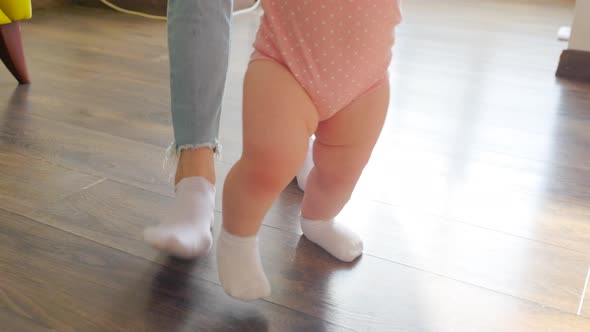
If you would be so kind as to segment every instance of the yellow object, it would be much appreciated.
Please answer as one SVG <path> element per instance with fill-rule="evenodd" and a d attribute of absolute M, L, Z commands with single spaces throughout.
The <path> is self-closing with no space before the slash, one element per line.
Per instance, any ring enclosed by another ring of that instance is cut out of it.
<path fill-rule="evenodd" d="M 29 19 L 32 15 L 31 0 L 0 0 L 0 24 L 7 24 L 15 21 Z"/>

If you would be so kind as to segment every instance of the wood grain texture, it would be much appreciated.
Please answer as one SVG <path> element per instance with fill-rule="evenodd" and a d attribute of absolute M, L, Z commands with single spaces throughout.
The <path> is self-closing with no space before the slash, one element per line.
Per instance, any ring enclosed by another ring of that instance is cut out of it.
<path fill-rule="evenodd" d="M 93 176 L 43 160 L 40 156 L 31 157 L 19 154 L 4 148 L 0 148 L 0 208 L 7 209 L 14 212 L 25 215 L 29 214 L 40 206 L 49 204 L 99 182 L 102 178 Z M 4 129 L 12 124 L 20 125 L 19 129 L 13 132 L 16 136 L 27 130 L 25 114 L 28 102 L 27 98 L 30 86 L 20 86 L 13 89 L 4 107 L 4 111 L 0 120 L 0 126 Z M 5 147 L 7 143 L 6 137 L 1 137 L 0 142 L 0 147 Z"/>
<path fill-rule="evenodd" d="M 96 176 L 114 179 L 122 182 L 131 183 L 139 187 L 170 195 L 172 190 L 169 186 L 168 178 L 162 169 L 162 160 L 164 149 L 134 141 L 117 138 L 100 132 L 88 130 L 30 115 L 22 114 L 10 114 L 5 119 L 5 124 L 0 130 L 0 147 L 5 150 L 43 159 Z M 22 122 L 16 120 L 22 115 Z"/>
<path fill-rule="evenodd" d="M 164 217 L 173 191 L 161 166 L 164 149 L 172 139 L 165 23 L 94 8 L 71 7 L 41 11 L 23 25 L 29 67 L 35 83 L 28 90 L 15 90 L 11 76 L 0 71 L 0 204 L 0 208 L 33 218 L 28 220 L 6 212 L 0 215 L 0 276 L 2 283 L 0 323 L 14 330 L 119 330 L 288 330 L 305 325 L 306 330 L 409 331 L 490 331 L 589 330 L 588 319 L 575 316 L 590 260 L 590 134 L 590 84 L 554 79 L 558 56 L 566 45 L 555 41 L 555 27 L 570 24 L 573 2 L 569 0 L 450 2 L 419 0 L 404 3 L 405 20 L 398 30 L 391 73 L 392 106 L 383 134 L 349 205 L 338 218 L 364 236 L 366 252 L 358 264 L 340 265 L 302 237 L 295 221 L 303 195 L 292 182 L 268 213 L 260 236 L 264 263 L 274 288 L 272 298 L 246 307 L 228 300 L 219 287 L 213 255 L 190 264 L 169 260 L 141 242 L 142 229 Z M 259 18 L 256 14 L 235 17 L 228 82 L 221 127 L 224 155 L 218 163 L 216 233 L 220 222 L 222 182 L 229 168 L 241 155 L 241 85 Z M 588 316 L 588 299 L 582 314 Z M 69 281 L 80 279 L 80 287 Z"/>
<path fill-rule="evenodd" d="M 67 196 L 75 193 L 100 181 L 101 179 L 40 160 L 0 150 L 0 208 L 26 215 L 42 206 L 54 203 Z"/>
<path fill-rule="evenodd" d="M 20 331 L 50 330 L 65 331 L 172 331 L 182 327 L 186 329 L 209 331 L 297 331 L 306 330 L 345 331 L 346 329 L 282 307 L 261 301 L 251 305 L 234 301 L 223 295 L 223 291 L 215 284 L 190 275 L 194 265 L 186 262 L 168 261 L 169 267 L 164 267 L 61 231 L 40 224 L 34 221 L 0 210 L 0 259 L 2 266 L 0 277 L 3 281 L 0 287 L 0 318 L 4 326 L 9 323 Z"/>
<path fill-rule="evenodd" d="M 561 312 L 544 306 L 544 314 L 536 313 L 541 307 L 533 302 L 510 297 L 415 268 L 403 261 L 403 265 L 377 257 L 374 252 L 388 252 L 369 248 L 359 263 L 342 265 L 296 233 L 278 229 L 277 225 L 286 221 L 268 220 L 259 235 L 265 268 L 273 287 L 273 294 L 268 301 L 357 330 L 397 330 L 436 331 L 461 327 L 467 330 L 491 331 L 511 327 L 527 331 L 542 326 L 536 316 L 553 315 Z M 105 181 L 80 194 L 68 197 L 59 204 L 54 204 L 34 218 L 50 225 L 160 264 L 167 264 L 167 258 L 141 243 L 141 231 L 146 224 L 153 224 L 164 214 L 169 198 L 120 184 Z M 197 261 L 190 273 L 213 283 L 218 283 L 213 251 L 209 257 Z M 439 250 L 441 254 L 431 260 L 444 259 L 445 255 L 466 261 L 464 268 L 475 270 L 476 264 L 469 264 L 466 255 Z M 484 280 L 491 280 L 496 274 L 493 262 L 480 267 Z M 486 313 L 468 308 L 469 298 L 484 302 Z M 399 234 L 385 241 L 400 252 L 407 246 L 393 246 L 401 243 Z M 490 313 L 511 319 L 497 322 L 481 317 Z M 525 283 L 529 281 L 526 276 L 513 270 L 504 271 Z M 557 285 L 546 285 L 546 290 L 537 283 L 536 291 L 539 295 Z M 453 269 L 460 274 L 460 262 L 446 266 L 447 272 Z M 577 322 L 573 315 L 565 314 L 558 320 Z M 474 251 L 472 256 L 477 260 L 481 257 L 492 257 L 489 252 L 480 255 Z M 441 303 L 452 300 L 456 304 L 451 310 Z M 587 322 L 582 320 L 578 323 L 569 323 L 574 330 L 579 323 L 582 328 Z M 220 229 L 220 218 L 217 214 L 215 233 Z M 465 240 L 479 241 L 482 239 L 463 236 Z M 460 244 L 447 247 L 460 251 Z M 516 249 L 508 247 L 505 252 L 514 253 Z M 462 316 L 455 322 L 446 319 Z M 476 251 L 479 246 L 472 246 L 468 249 Z M 498 248 L 507 242 L 499 241 Z M 417 262 L 413 256 L 410 261 Z M 118 225 L 112 225 L 115 219 Z M 383 306 L 385 300 L 389 305 Z"/>
<path fill-rule="evenodd" d="M 565 311 L 575 313 L 578 307 L 581 288 L 585 278 L 586 266 L 590 265 L 590 255 L 580 253 L 460 223 L 452 222 L 429 215 L 399 210 L 386 204 L 362 202 L 349 205 L 338 220 L 356 229 L 366 240 L 365 254 L 467 283 L 472 284 Z M 170 199 L 120 184 L 105 181 L 79 194 L 70 196 L 59 203 L 38 211 L 34 218 L 47 224 L 159 263 L 161 259 L 156 252 L 142 243 L 141 234 L 144 227 L 155 223 L 166 215 Z M 288 232 L 297 237 L 300 233 L 296 220 L 297 213 L 289 213 L 291 209 L 299 210 L 301 195 L 284 192 L 265 220 L 265 225 Z M 216 279 L 214 272 L 204 272 L 212 282 Z M 111 225 L 113 220 L 117 220 L 117 225 Z"/>

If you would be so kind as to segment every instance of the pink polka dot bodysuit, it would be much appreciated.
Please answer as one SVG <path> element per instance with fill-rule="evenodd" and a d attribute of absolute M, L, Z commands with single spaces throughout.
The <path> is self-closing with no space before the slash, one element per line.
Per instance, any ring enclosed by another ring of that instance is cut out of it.
<path fill-rule="evenodd" d="M 252 61 L 263 59 L 276 62 L 286 67 L 305 90 L 318 109 L 320 120 L 325 120 L 352 102 L 388 79 L 387 70 L 391 60 L 395 26 L 400 22 L 401 17 L 398 0 L 263 0 L 264 13 L 254 46 L 255 50 L 252 56 Z"/>

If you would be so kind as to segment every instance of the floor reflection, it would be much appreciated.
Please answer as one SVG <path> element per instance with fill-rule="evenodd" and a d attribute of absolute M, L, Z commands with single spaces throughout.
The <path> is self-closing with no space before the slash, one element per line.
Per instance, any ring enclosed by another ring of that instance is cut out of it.
<path fill-rule="evenodd" d="M 13 91 L 2 113 L 2 122 L 0 126 L 2 129 L 3 134 L 0 138 L 5 139 L 11 138 L 12 139 L 18 138 L 26 130 L 28 121 L 27 115 L 30 113 L 30 102 L 29 97 L 31 86 L 29 85 L 18 85 Z"/>
<path fill-rule="evenodd" d="M 218 285 L 209 282 L 195 277 L 195 269 L 198 265 L 196 260 L 191 261 L 169 258 L 161 269 L 153 278 L 151 289 L 151 294 L 145 309 L 148 330 L 165 331 L 269 331 L 269 320 L 253 305 L 232 300 L 223 294 Z M 220 296 L 225 299 L 222 306 L 218 305 Z"/>

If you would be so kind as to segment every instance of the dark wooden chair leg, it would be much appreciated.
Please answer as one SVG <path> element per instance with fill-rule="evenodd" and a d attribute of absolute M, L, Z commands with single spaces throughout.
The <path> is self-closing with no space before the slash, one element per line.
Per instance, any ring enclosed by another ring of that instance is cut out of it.
<path fill-rule="evenodd" d="M 20 29 L 18 22 L 14 22 L 9 24 L 0 25 L 0 57 L 6 66 L 20 84 L 28 84 L 30 81 L 26 65 Z"/>

